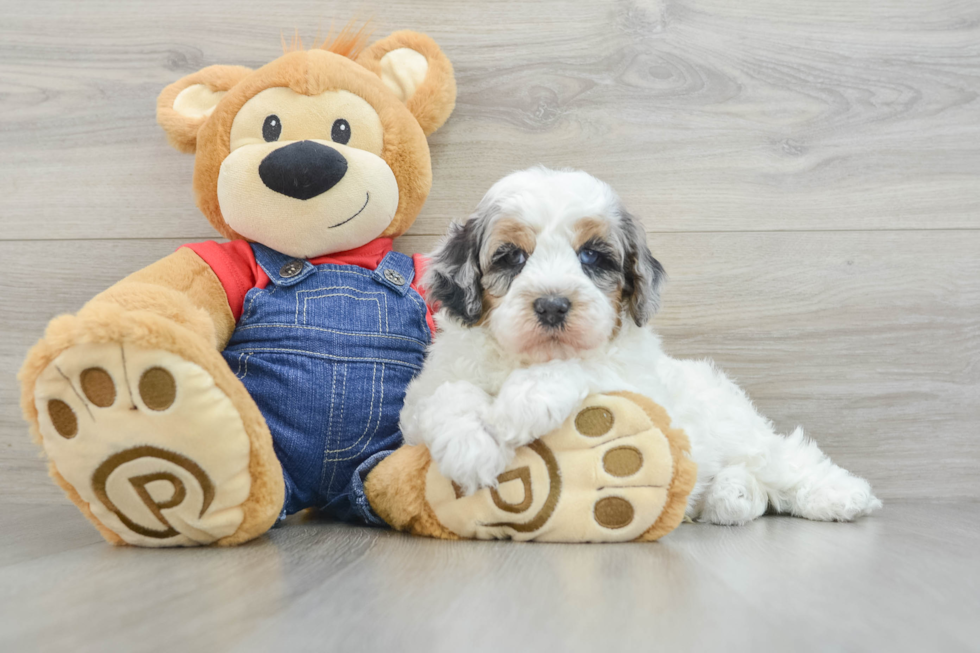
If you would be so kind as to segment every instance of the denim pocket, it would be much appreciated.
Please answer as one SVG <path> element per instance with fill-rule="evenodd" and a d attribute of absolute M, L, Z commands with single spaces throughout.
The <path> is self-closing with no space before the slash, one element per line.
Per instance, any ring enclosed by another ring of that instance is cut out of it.
<path fill-rule="evenodd" d="M 296 324 L 317 326 L 329 324 L 331 328 L 350 332 L 383 334 L 388 333 L 388 292 L 376 285 L 370 290 L 359 289 L 349 285 L 332 286 L 299 290 L 296 294 Z"/>

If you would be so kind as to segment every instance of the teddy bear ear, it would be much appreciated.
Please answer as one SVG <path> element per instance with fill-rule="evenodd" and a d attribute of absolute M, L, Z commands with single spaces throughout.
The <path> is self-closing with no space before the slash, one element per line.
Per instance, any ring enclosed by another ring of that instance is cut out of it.
<path fill-rule="evenodd" d="M 364 50 L 356 61 L 381 78 L 384 83 L 408 108 L 418 121 L 427 136 L 434 132 L 447 120 L 455 105 L 456 86 L 452 65 L 436 43 L 426 35 L 411 31 L 400 31 L 376 42 Z"/>
<path fill-rule="evenodd" d="M 164 129 L 172 146 L 179 151 L 190 153 L 195 151 L 198 131 L 208 118 L 224 94 L 252 71 L 248 68 L 237 66 L 213 65 L 187 76 L 167 86 L 158 97 L 157 106 L 157 121 Z"/>

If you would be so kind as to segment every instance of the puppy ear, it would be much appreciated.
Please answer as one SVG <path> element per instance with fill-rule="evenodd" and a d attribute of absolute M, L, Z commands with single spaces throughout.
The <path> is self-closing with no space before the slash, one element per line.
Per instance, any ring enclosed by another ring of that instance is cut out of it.
<path fill-rule="evenodd" d="M 472 218 L 463 223 L 451 223 L 448 237 L 435 252 L 426 272 L 423 284 L 427 299 L 438 304 L 470 327 L 479 320 L 483 311 L 483 290 L 479 265 L 480 233 L 478 219 Z"/>
<path fill-rule="evenodd" d="M 660 289 L 666 277 L 665 269 L 653 256 L 647 244 L 645 232 L 640 222 L 624 209 L 620 209 L 621 222 L 625 243 L 623 299 L 635 323 L 639 326 L 645 325 L 659 309 Z"/>
<path fill-rule="evenodd" d="M 158 97 L 157 106 L 157 120 L 167 134 L 169 142 L 175 149 L 187 153 L 193 153 L 196 148 L 197 134 L 200 128 L 207 120 L 222 97 L 246 75 L 252 71 L 248 67 L 216 65 L 202 69 L 167 86 Z"/>
<path fill-rule="evenodd" d="M 455 105 L 456 87 L 453 69 L 449 60 L 434 41 L 426 35 L 410 31 L 399 31 L 372 44 L 357 57 L 356 61 L 381 78 L 385 84 L 408 108 L 418 121 L 427 137 L 434 132 L 447 120 Z"/>

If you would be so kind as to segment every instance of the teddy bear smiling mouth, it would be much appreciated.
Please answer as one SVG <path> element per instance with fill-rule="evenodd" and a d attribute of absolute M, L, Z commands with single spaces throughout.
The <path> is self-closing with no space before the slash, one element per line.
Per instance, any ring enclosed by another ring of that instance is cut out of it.
<path fill-rule="evenodd" d="M 331 229 L 339 227 L 351 221 L 361 214 L 367 206 L 370 200 L 370 194 L 366 190 L 366 198 L 364 203 L 360 209 L 354 214 L 350 217 L 343 221 L 333 225 L 327 228 Z"/>

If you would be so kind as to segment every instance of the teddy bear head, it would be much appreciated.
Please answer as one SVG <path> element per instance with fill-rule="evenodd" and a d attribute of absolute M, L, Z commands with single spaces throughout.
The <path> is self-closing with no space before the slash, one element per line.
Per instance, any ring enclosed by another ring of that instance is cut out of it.
<path fill-rule="evenodd" d="M 417 32 L 399 31 L 362 49 L 364 32 L 345 29 L 338 38 L 317 48 L 295 50 L 258 69 L 220 65 L 207 67 L 168 86 L 158 98 L 157 118 L 175 149 L 195 153 L 194 189 L 200 210 L 223 236 L 251 240 L 291 256 L 309 258 L 356 248 L 378 237 L 396 237 L 412 225 L 431 187 L 431 165 L 426 137 L 442 125 L 454 108 L 456 89 L 451 63 L 431 39 Z"/>

